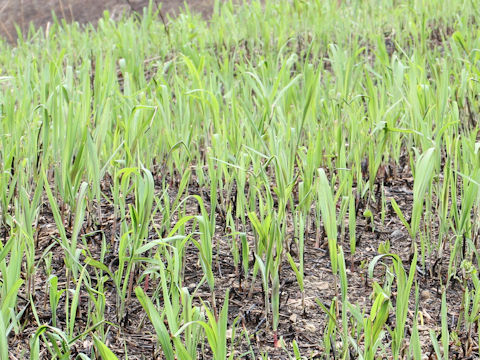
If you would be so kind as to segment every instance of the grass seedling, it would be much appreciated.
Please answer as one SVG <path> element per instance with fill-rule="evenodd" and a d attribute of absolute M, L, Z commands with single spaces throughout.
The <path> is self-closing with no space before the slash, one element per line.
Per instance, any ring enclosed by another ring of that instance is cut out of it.
<path fill-rule="evenodd" d="M 318 180 L 317 188 L 319 205 L 322 215 L 323 223 L 327 236 L 330 259 L 334 281 L 334 286 L 335 292 L 338 297 L 337 281 L 338 262 L 337 259 L 337 228 L 335 206 L 333 198 L 332 191 L 324 170 L 319 168 L 317 172 Z"/>
<path fill-rule="evenodd" d="M 153 323 L 154 335 L 141 340 L 159 350 L 152 355 L 170 359 L 311 357 L 356 358 L 418 358 L 430 347 L 438 358 L 475 356 L 479 301 L 478 275 L 473 269 L 478 261 L 480 157 L 478 118 L 479 69 L 478 8 L 475 2 L 416 1 L 412 9 L 394 1 L 252 1 L 249 6 L 217 1 L 209 21 L 187 9 L 165 20 L 153 3 L 142 13 L 117 19 L 106 12 L 96 26 L 64 23 L 56 19 L 44 29 L 22 31 L 15 46 L 0 42 L 0 120 L 0 357 L 99 358 L 141 357 L 142 346 L 130 346 L 131 332 L 143 329 L 145 321 Z M 444 287 L 442 299 L 433 297 L 419 310 L 419 297 L 430 291 L 437 278 Z M 418 258 L 427 279 L 418 284 L 415 304 L 410 299 Z M 321 337 L 292 334 L 311 320 Z M 310 300 L 318 296 L 324 316 L 310 316 Z M 318 293 L 314 286 L 321 282 L 331 281 L 336 293 Z M 446 314 L 458 312 L 457 299 L 462 299 L 459 318 L 449 329 Z M 437 306 L 443 315 L 428 322 L 422 320 Z M 422 335 L 426 325 L 433 331 L 431 339 Z M 218 293 L 228 293 L 222 309 Z M 240 338 L 234 331 L 238 323 L 242 326 Z M 406 319 L 414 320 L 410 335 Z M 401 221 L 410 238 L 397 227 Z M 366 273 L 376 280 L 370 288 Z"/>
<path fill-rule="evenodd" d="M 389 331 L 392 338 L 392 355 L 393 353 L 395 358 L 401 356 L 400 351 L 403 347 L 403 343 L 405 338 L 405 327 L 407 319 L 409 300 L 411 289 L 416 271 L 417 261 L 417 252 L 415 246 L 414 255 L 410 267 L 408 278 L 401 260 L 396 254 L 384 254 L 376 256 L 372 261 L 369 266 L 368 272 L 370 277 L 372 277 L 375 266 L 381 258 L 390 257 L 393 261 L 393 267 L 396 277 L 397 293 L 395 309 L 395 328 Z"/>
<path fill-rule="evenodd" d="M 290 252 L 287 252 L 286 255 L 291 267 L 295 274 L 300 290 L 302 294 L 302 298 L 301 302 L 302 304 L 302 308 L 304 308 L 305 304 L 304 276 L 304 236 L 305 222 L 304 217 L 297 213 L 295 223 L 298 224 L 296 228 L 296 238 L 299 238 L 296 242 L 297 248 L 298 249 L 299 265 L 296 264 Z"/>
<path fill-rule="evenodd" d="M 430 336 L 435 353 L 438 359 L 442 359 L 447 360 L 449 357 L 449 351 L 450 335 L 448 326 L 447 311 L 446 295 L 446 291 L 444 288 L 442 293 L 441 314 L 441 333 L 440 337 L 441 341 L 442 349 L 440 349 L 440 345 L 438 342 L 436 334 L 433 330 L 430 330 Z"/>

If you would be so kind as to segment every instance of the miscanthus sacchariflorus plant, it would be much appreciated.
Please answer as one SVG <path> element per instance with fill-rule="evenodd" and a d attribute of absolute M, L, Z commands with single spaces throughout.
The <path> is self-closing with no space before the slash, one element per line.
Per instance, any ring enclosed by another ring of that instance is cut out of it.
<path fill-rule="evenodd" d="M 414 1 L 399 4 L 388 0 L 337 2 L 271 0 L 242 5 L 216 2 L 212 17 L 207 21 L 187 10 L 163 23 L 154 4 L 137 16 L 114 22 L 106 12 L 96 27 L 60 24 L 57 20 L 46 30 L 31 30 L 13 47 L 1 43 L 0 68 L 0 357 L 61 358 L 133 358 L 141 352 L 132 345 L 132 333 L 146 335 L 154 355 L 169 358 L 313 357 L 319 354 L 336 358 L 420 358 L 426 351 L 446 359 L 459 351 L 465 358 L 478 352 L 479 290 L 478 282 L 479 90 L 479 9 L 474 2 Z M 319 292 L 316 283 L 331 285 Z"/>

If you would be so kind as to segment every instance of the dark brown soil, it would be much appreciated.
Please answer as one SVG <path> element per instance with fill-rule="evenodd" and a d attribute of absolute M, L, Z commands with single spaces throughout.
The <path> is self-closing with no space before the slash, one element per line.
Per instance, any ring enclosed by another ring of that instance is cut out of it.
<path fill-rule="evenodd" d="M 314 359 L 326 359 L 322 342 L 328 317 L 320 308 L 319 301 L 329 308 L 335 295 L 327 242 L 322 231 L 313 222 L 305 233 L 305 291 L 304 306 L 294 273 L 286 261 L 282 265 L 280 276 L 280 319 L 278 334 L 290 346 L 295 339 L 303 356 Z M 270 359 L 287 359 L 286 351 L 274 347 L 272 331 L 265 318 L 262 284 L 258 277 L 252 285 L 251 271 L 247 280 L 243 279 L 233 264 L 230 239 L 222 213 L 217 211 L 214 260 L 215 289 L 217 308 L 221 308 L 226 290 L 230 290 L 229 321 L 231 325 L 236 317 L 239 321 L 235 349 L 237 355 L 244 354 L 243 358 L 253 360 L 261 357 L 261 353 L 267 351 Z M 391 251 L 401 257 L 406 269 L 410 267 L 411 259 L 410 255 L 411 239 L 393 211 L 387 206 L 385 223 L 381 221 L 380 211 L 374 203 L 366 204 L 361 201 L 357 204 L 357 248 L 354 255 L 349 252 L 348 235 L 339 237 L 339 242 L 345 250 L 348 282 L 348 300 L 368 311 L 373 301 L 370 297 L 373 281 L 382 282 L 385 272 L 384 266 L 378 265 L 372 279 L 368 274 L 368 265 L 378 253 L 378 245 L 390 239 Z M 125 346 L 130 359 L 160 359 L 154 330 L 134 294 L 128 302 L 127 312 L 121 320 L 116 317 L 115 290 L 110 281 L 105 284 L 106 307 L 104 317 L 112 325 L 107 345 L 121 359 L 125 358 Z M 433 254 L 426 259 L 424 271 L 418 271 L 417 278 L 420 297 L 419 310 L 424 318 L 419 327 L 420 339 L 424 353 L 434 357 L 429 336 L 429 330 L 439 331 L 441 302 L 441 285 L 444 280 L 448 257 L 438 258 Z M 118 258 L 115 249 L 119 233 L 116 225 L 120 219 L 114 219 L 113 208 L 104 202 L 101 206 L 103 218 L 101 225 L 88 220 L 82 232 L 84 239 L 83 247 L 95 258 L 100 260 L 102 237 L 113 242 L 112 249 L 103 262 L 113 268 Z M 384 186 L 379 188 L 386 198 L 394 198 L 405 213 L 410 213 L 413 199 L 413 179 L 408 168 L 398 170 L 393 178 L 383 179 Z M 52 213 L 46 200 L 37 227 L 37 257 L 41 256 L 58 235 Z M 42 323 L 51 323 L 51 314 L 48 304 L 48 293 L 44 287 L 48 275 L 40 265 L 33 288 L 36 310 Z M 23 319 L 24 327 L 22 333 L 9 339 L 11 352 L 19 356 L 29 354 L 29 340 L 40 325 L 28 310 Z M 193 245 L 186 248 L 184 285 L 191 291 L 200 283 L 203 273 L 198 258 L 198 251 Z M 65 276 L 64 251 L 59 245 L 54 245 L 49 251 L 53 253 L 52 273 L 59 275 L 59 284 L 68 284 Z M 461 300 L 459 290 L 452 285 L 447 295 L 450 318 L 458 320 Z M 85 329 L 88 294 L 83 289 L 76 324 L 77 329 Z M 210 212 L 209 190 L 199 187 L 193 177 L 187 191 L 188 195 L 200 195 Z M 458 342 L 451 342 L 451 355 L 460 354 L 460 358 L 467 358 L 470 353 L 461 347 L 462 341 L 467 342 L 466 334 L 460 332 Z M 211 298 L 210 288 L 204 283 L 196 293 L 194 302 L 200 306 L 200 299 L 208 302 Z M 297 252 L 293 231 L 293 217 L 289 216 L 287 240 L 293 255 Z M 92 342 L 88 337 L 82 342 L 76 342 L 73 351 L 89 354 L 92 350 Z M 58 318 L 57 327 L 66 328 L 64 298 L 62 297 L 57 312 Z M 414 298 L 412 290 L 410 308 L 406 329 L 411 333 Z M 187 215 L 198 214 L 198 208 L 193 200 L 186 202 Z M 177 196 L 178 179 L 173 179 L 169 195 L 172 200 Z M 20 290 L 20 307 L 28 305 L 26 288 Z M 361 216 L 368 207 L 374 213 L 373 224 Z M 162 176 L 155 174 L 157 196 L 162 190 Z M 159 285 L 157 280 L 151 278 L 148 294 L 152 298 L 154 289 Z M 135 276 L 135 285 L 143 287 L 145 283 L 138 272 Z M 246 227 L 247 239 L 252 244 L 254 236 L 253 229 Z M 103 191 L 108 194 L 109 178 L 103 182 Z M 41 359 L 48 359 L 47 349 L 42 349 Z M 391 314 L 387 324 L 394 326 L 395 317 Z M 154 224 L 162 224 L 162 218 L 155 218 Z M 436 225 L 432 224 L 432 236 L 436 233 Z M 153 239 L 156 235 L 152 228 L 150 235 Z M 187 232 L 194 231 L 187 223 Z M 89 270 L 91 278 L 95 279 L 96 275 Z M 424 268 L 418 260 L 418 269 Z M 318 239 L 320 247 L 314 246 Z M 387 358 L 390 354 L 379 354 Z"/>
<path fill-rule="evenodd" d="M 17 34 L 15 23 L 19 26 L 24 34 L 31 22 L 37 27 L 43 26 L 52 21 L 52 12 L 54 12 L 59 19 L 64 19 L 68 22 L 76 21 L 83 24 L 91 22 L 95 24 L 106 9 L 115 17 L 119 17 L 125 12 L 129 13 L 133 11 L 141 13 L 143 7 L 148 6 L 149 0 L 2 0 L 0 3 L 0 36 L 5 38 L 11 43 L 16 42 Z M 201 13 L 207 17 L 212 11 L 214 0 L 159 0 L 155 2 L 161 5 L 162 13 L 166 15 L 174 13 L 186 2 L 192 11 Z"/>

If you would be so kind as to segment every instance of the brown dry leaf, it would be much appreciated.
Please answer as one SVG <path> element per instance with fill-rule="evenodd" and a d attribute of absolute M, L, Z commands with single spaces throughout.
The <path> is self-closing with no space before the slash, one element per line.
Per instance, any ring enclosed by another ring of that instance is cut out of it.
<path fill-rule="evenodd" d="M 327 281 L 321 279 L 315 276 L 309 276 L 305 278 L 305 287 L 311 289 L 313 289 L 317 291 L 327 290 L 331 287 L 331 283 Z"/>

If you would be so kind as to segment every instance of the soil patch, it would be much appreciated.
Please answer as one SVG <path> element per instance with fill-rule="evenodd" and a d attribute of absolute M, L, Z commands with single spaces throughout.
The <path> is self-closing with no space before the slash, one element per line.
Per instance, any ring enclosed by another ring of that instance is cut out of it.
<path fill-rule="evenodd" d="M 94 0 L 44 0 L 40 1 L 36 0 L 4 0 L 0 6 L 0 36 L 6 38 L 8 42 L 13 43 L 16 41 L 17 35 L 15 24 L 17 24 L 24 34 L 31 22 L 36 27 L 41 27 L 52 21 L 52 12 L 58 19 L 64 19 L 68 22 L 76 21 L 82 24 L 89 23 L 95 24 L 102 15 L 105 10 L 109 10 L 114 18 L 120 18 L 124 13 L 137 12 L 142 12 L 143 7 L 148 6 L 149 0 L 106 0 L 102 1 Z M 198 12 L 205 16 L 209 16 L 213 8 L 214 0 L 165 0 L 154 2 L 161 6 L 162 14 L 175 14 L 186 2 L 191 11 Z"/>
<path fill-rule="evenodd" d="M 280 319 L 278 333 L 289 347 L 295 339 L 303 356 L 316 359 L 325 359 L 320 334 L 324 334 L 329 318 L 320 308 L 319 302 L 329 309 L 335 296 L 327 241 L 323 228 L 312 222 L 305 232 L 305 292 L 302 298 L 293 270 L 285 260 L 280 270 Z M 265 350 L 273 360 L 287 358 L 285 350 L 274 347 L 274 337 L 265 314 L 264 293 L 260 279 L 253 280 L 251 270 L 245 279 L 241 269 L 235 268 L 231 249 L 232 240 L 221 212 L 217 207 L 213 258 L 217 307 L 220 308 L 225 294 L 229 289 L 229 324 L 238 321 L 239 331 L 235 339 L 235 351 L 246 359 L 258 359 Z M 372 282 L 384 282 L 386 267 L 380 263 L 371 279 L 368 274 L 368 265 L 378 253 L 379 245 L 388 241 L 392 251 L 400 256 L 406 269 L 410 267 L 412 241 L 393 210 L 387 207 L 384 221 L 381 221 L 381 207 L 359 201 L 356 210 L 360 215 L 368 208 L 374 213 L 373 221 L 359 216 L 356 223 L 357 247 L 355 254 L 350 254 L 347 235 L 339 237 L 339 242 L 345 250 L 348 282 L 348 298 L 351 303 L 369 311 L 373 303 L 371 296 Z M 108 338 L 108 346 L 120 358 L 124 358 L 127 347 L 129 359 L 160 358 L 155 331 L 135 296 L 128 301 L 127 311 L 119 318 L 114 283 L 107 281 L 104 290 L 106 304 L 104 317 L 112 325 Z M 434 254 L 426 259 L 424 266 L 418 261 L 419 274 L 417 279 L 421 298 L 419 310 L 425 320 L 418 329 L 424 353 L 433 357 L 434 352 L 429 336 L 430 329 L 439 330 L 441 302 L 441 284 L 446 275 L 440 269 L 446 269 L 448 258 L 437 259 Z M 100 204 L 103 221 L 99 224 L 89 220 L 98 211 L 91 209 L 81 233 L 84 248 L 91 257 L 101 261 L 102 238 L 111 241 L 112 250 L 102 260 L 113 272 L 118 264 L 117 254 L 120 218 L 115 218 L 112 207 L 107 202 Z M 41 257 L 50 246 L 53 273 L 57 274 L 59 283 L 68 284 L 63 261 L 64 251 L 59 244 L 53 245 L 59 236 L 48 201 L 44 203 L 37 231 L 37 257 Z M 410 213 L 413 201 L 413 179 L 409 168 L 397 167 L 394 177 L 377 182 L 378 195 L 395 199 L 405 213 Z M 47 323 L 52 321 L 46 285 L 49 274 L 39 267 L 33 287 L 34 300 L 40 321 Z M 197 248 L 190 244 L 185 249 L 185 268 L 183 285 L 192 292 L 201 281 L 203 273 Z M 28 341 L 40 325 L 28 310 L 23 319 L 25 326 L 23 334 L 10 338 L 10 347 L 15 354 L 29 354 Z M 164 178 L 159 174 L 154 174 L 156 181 L 155 192 L 159 197 L 166 181 L 171 184 L 168 194 L 172 202 L 178 194 L 179 179 L 168 175 Z M 82 288 L 76 325 L 78 329 L 87 328 L 88 293 Z M 458 320 L 462 295 L 452 287 L 448 292 L 447 302 L 451 317 Z M 160 284 L 158 279 L 151 279 L 147 288 L 139 270 L 134 276 L 135 286 L 145 287 L 149 297 L 156 298 Z M 185 194 L 201 196 L 210 212 L 209 189 L 199 187 L 193 176 Z M 205 282 L 195 293 L 193 302 L 200 307 L 202 301 L 210 302 L 211 291 Z M 294 218 L 290 215 L 286 242 L 295 256 L 297 246 L 293 227 Z M 451 355 L 460 354 L 466 358 L 468 352 L 461 348 L 461 343 L 468 340 L 466 334 L 459 332 L 459 342 L 451 344 Z M 62 294 L 57 311 L 57 326 L 65 329 L 65 300 Z M 88 336 L 85 341 L 76 343 L 74 353 L 91 353 L 93 343 Z M 198 214 L 198 205 L 191 199 L 186 202 L 187 215 Z M 20 290 L 20 306 L 29 307 L 26 288 Z M 249 226 L 245 230 L 251 249 L 254 241 L 254 231 Z M 412 332 L 413 312 L 410 308 L 406 328 Z M 105 194 L 109 194 L 110 181 L 107 176 L 102 185 Z M 150 228 L 149 239 L 159 237 L 156 229 Z M 90 279 L 97 279 L 93 268 L 88 268 Z M 164 219 L 157 215 L 153 224 L 161 224 Z M 394 316 L 389 316 L 388 325 L 394 327 Z M 49 357 L 46 349 L 42 349 L 42 359 Z M 187 224 L 187 232 L 195 231 Z M 431 228 L 434 236 L 436 224 Z M 413 291 L 410 303 L 414 303 Z M 253 263 L 253 255 L 248 259 Z M 174 215 L 172 221 L 178 221 Z M 379 354 L 386 357 L 391 354 Z"/>

